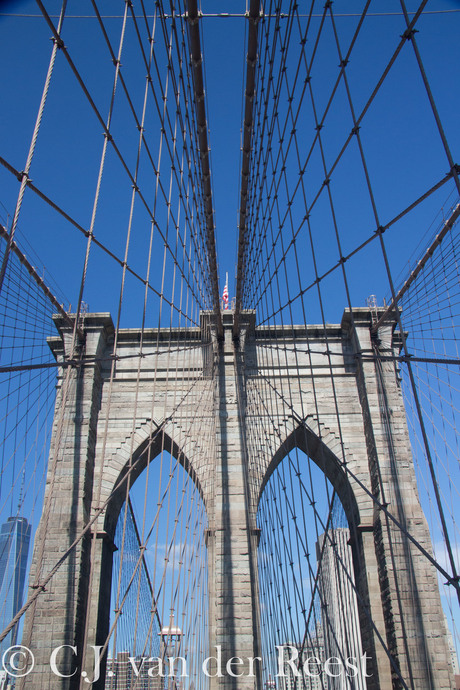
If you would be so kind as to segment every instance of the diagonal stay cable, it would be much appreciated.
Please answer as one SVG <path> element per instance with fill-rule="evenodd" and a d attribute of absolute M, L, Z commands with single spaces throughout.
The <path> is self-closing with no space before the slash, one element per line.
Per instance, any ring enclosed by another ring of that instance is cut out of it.
<path fill-rule="evenodd" d="M 58 32 L 50 18 L 41 0 L 36 0 L 50 29 L 52 30 L 53 36 L 66 59 L 93 111 L 103 130 L 105 138 L 111 145 L 127 175 L 131 183 L 134 187 L 142 203 L 161 237 L 165 242 L 165 238 L 161 228 L 156 220 L 153 216 L 148 203 L 144 195 L 140 189 L 136 184 L 135 178 L 114 139 L 91 95 L 84 81 L 70 55 L 59 32 Z M 174 262 L 174 253 L 168 243 L 165 244 Z"/>
<path fill-rule="evenodd" d="M 404 527 L 385 505 L 379 501 L 363 482 L 351 471 L 347 462 L 340 463 L 340 464 L 345 473 L 349 475 L 370 498 L 379 510 L 381 510 L 417 548 L 441 574 L 446 579 L 448 584 L 451 585 L 460 593 L 460 584 L 457 577 L 452 577 Z M 299 417 L 291 403 L 284 398 L 284 402 L 290 410 L 293 417 L 300 426 L 308 429 L 306 422 Z M 272 388 L 276 395 L 280 396 L 280 394 L 269 380 L 269 379 L 261 374 L 266 381 L 268 385 Z"/>
<path fill-rule="evenodd" d="M 58 204 L 53 201 L 33 184 L 29 181 L 26 185 L 63 217 L 87 238 L 89 231 L 63 210 Z M 91 242 L 101 249 L 120 266 L 123 268 L 125 264 L 124 260 L 119 257 L 93 234 Z M 159 297 L 161 297 L 161 292 L 145 279 L 127 263 L 126 269 L 131 275 Z M 17 170 L 2 157 L 0 155 L 0 163 L 19 179 L 21 175 Z M 171 301 L 167 297 L 163 296 L 164 301 L 172 308 L 184 316 L 187 316 Z M 172 251 L 168 244 L 168 252 Z M 198 325 L 197 321 L 193 324 Z"/>

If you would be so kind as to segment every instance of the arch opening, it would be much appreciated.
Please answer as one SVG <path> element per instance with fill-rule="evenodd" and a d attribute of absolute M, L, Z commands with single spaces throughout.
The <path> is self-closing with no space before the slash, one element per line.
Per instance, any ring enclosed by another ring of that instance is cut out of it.
<path fill-rule="evenodd" d="M 127 493 L 131 493 L 138 479 L 156 458 L 161 458 L 165 452 L 176 460 L 177 464 L 182 466 L 193 482 L 204 501 L 204 495 L 201 484 L 193 464 L 182 448 L 165 431 L 163 425 L 158 425 L 155 433 L 148 433 L 145 438 L 137 447 L 121 469 L 114 485 L 110 501 L 107 507 L 104 523 L 104 528 L 110 536 L 113 536 L 122 506 L 126 500 Z M 149 423 L 149 429 L 153 425 Z"/>
<path fill-rule="evenodd" d="M 353 688 L 367 690 L 362 634 L 363 607 L 360 548 L 357 530 L 359 513 L 354 495 L 337 458 L 313 433 L 307 439 L 304 430 L 296 430 L 273 458 L 262 483 L 257 510 L 257 524 L 260 530 L 258 561 L 262 641 L 265 681 L 269 683 L 281 671 L 286 675 L 278 680 L 283 690 L 295 687 L 318 688 Z M 299 670 L 300 675 L 297 679 L 290 659 Z M 308 442 L 310 456 L 304 451 Z"/>
<path fill-rule="evenodd" d="M 107 647 L 103 672 L 106 690 L 127 686 L 137 678 L 139 686 L 160 690 L 167 682 L 180 683 L 185 690 L 193 678 L 195 688 L 202 688 L 204 679 L 198 671 L 199 664 L 208 654 L 208 561 L 206 539 L 208 526 L 207 513 L 199 481 L 190 461 L 174 442 L 163 432 L 143 442 L 133 455 L 132 463 L 135 467 L 127 481 L 115 492 L 106 517 L 106 530 L 112 537 L 111 569 L 101 579 L 101 589 L 106 590 L 104 607 L 100 603 L 99 621 L 98 630 L 105 630 L 98 643 Z M 120 474 L 121 479 L 129 469 L 128 462 Z M 167 661 L 169 656 L 179 659 L 174 665 Z M 106 601 L 110 602 L 110 617 Z"/>
<path fill-rule="evenodd" d="M 319 468 L 321 472 L 327 479 L 336 493 L 345 512 L 346 518 L 350 526 L 359 525 L 360 519 L 359 510 L 355 495 L 345 471 L 338 457 L 320 437 L 304 424 L 295 428 L 286 438 L 272 458 L 263 477 L 258 498 L 259 502 L 265 488 L 273 472 L 289 453 L 300 452 Z"/>

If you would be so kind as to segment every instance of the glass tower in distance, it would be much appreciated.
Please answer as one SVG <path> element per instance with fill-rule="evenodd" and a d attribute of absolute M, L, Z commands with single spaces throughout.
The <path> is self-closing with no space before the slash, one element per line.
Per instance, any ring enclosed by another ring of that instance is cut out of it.
<path fill-rule="evenodd" d="M 11 621 L 22 605 L 31 530 L 31 526 L 25 517 L 9 517 L 6 522 L 1 525 L 0 532 L 0 630 L 4 629 Z M 0 644 L 0 660 L 7 648 L 16 645 L 18 625 L 16 625 Z"/>

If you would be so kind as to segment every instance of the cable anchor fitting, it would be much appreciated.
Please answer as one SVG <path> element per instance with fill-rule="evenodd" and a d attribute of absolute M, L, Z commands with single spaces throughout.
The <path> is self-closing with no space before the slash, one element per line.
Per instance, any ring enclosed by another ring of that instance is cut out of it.
<path fill-rule="evenodd" d="M 66 48 L 63 40 L 60 36 L 56 37 L 54 36 L 52 37 L 51 38 L 52 42 L 57 45 L 58 49 Z"/>
<path fill-rule="evenodd" d="M 460 576 L 458 575 L 454 577 L 449 577 L 447 581 L 443 584 L 448 585 L 455 587 L 457 589 L 459 589 L 460 585 Z"/>
<path fill-rule="evenodd" d="M 25 171 L 20 171 L 14 176 L 16 176 L 19 182 L 23 182 L 25 179 L 26 184 L 29 184 L 32 180 Z"/>
<path fill-rule="evenodd" d="M 414 28 L 410 29 L 408 28 L 401 36 L 402 39 L 411 40 L 415 33 L 418 33 L 418 30 Z"/>
<path fill-rule="evenodd" d="M 187 11 L 185 14 L 186 19 L 188 23 L 192 26 L 196 25 L 199 21 L 202 18 L 203 14 L 201 10 L 198 10 L 197 15 L 196 17 L 190 17 L 189 13 Z"/>

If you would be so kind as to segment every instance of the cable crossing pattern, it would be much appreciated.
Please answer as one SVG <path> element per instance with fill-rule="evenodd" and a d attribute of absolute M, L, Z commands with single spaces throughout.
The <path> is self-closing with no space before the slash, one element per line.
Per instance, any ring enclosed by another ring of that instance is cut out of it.
<path fill-rule="evenodd" d="M 84 689 L 341 689 L 452 688 L 458 669 L 460 579 L 458 555 L 459 419 L 459 140 L 452 114 L 458 104 L 446 86 L 446 72 L 458 72 L 452 48 L 460 16 L 440 1 L 362 0 L 346 10 L 338 2 L 238 1 L 234 7 L 197 0 L 86 0 L 81 6 L 38 0 L 32 8 L 0 14 L 0 29 L 8 52 L 9 34 L 21 40 L 25 52 L 1 76 L 7 98 L 0 155 L 1 452 L 0 493 L 0 687 Z M 227 153 L 240 138 L 233 192 L 226 183 Z M 236 252 L 234 286 L 224 281 L 230 252 Z M 26 649 L 19 674 L 12 648 L 19 643 Z M 239 208 L 228 207 L 232 192 Z"/>

